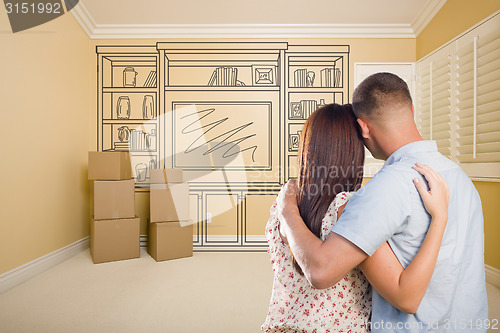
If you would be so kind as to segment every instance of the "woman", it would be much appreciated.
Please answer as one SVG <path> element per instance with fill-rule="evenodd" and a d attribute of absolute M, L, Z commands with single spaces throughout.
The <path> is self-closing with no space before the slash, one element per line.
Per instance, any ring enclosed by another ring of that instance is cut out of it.
<path fill-rule="evenodd" d="M 350 105 L 329 104 L 316 110 L 307 120 L 301 135 L 299 151 L 299 188 L 297 194 L 297 202 L 302 219 L 314 234 L 324 240 L 352 194 L 361 186 L 363 172 L 364 146 Z M 367 332 L 366 323 L 369 319 L 371 308 L 371 287 L 359 268 L 355 268 L 333 287 L 322 290 L 314 289 L 308 282 L 291 254 L 285 238 L 280 234 L 275 202 L 271 209 L 271 216 L 266 227 L 266 232 L 274 275 L 273 291 L 266 320 L 261 329 L 267 332 Z M 426 238 L 418 254 L 405 271 L 386 243 L 361 265 L 374 287 L 396 307 L 405 310 L 400 301 L 402 295 L 414 298 L 420 302 L 430 281 L 446 224 L 448 195 L 446 185 L 437 173 L 426 167 L 419 167 L 415 169 L 425 175 L 439 200 L 430 201 L 430 195 L 421 186 L 417 187 L 429 212 L 433 218 Z M 389 272 L 377 270 L 377 264 L 397 267 Z M 411 282 L 415 281 L 418 272 L 419 283 L 412 286 Z"/>

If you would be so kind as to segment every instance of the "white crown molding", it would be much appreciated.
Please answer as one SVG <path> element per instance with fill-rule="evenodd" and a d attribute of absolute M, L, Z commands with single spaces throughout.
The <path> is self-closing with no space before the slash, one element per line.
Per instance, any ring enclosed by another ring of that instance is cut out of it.
<path fill-rule="evenodd" d="M 96 39 L 132 39 L 155 38 L 415 38 L 410 25 L 372 25 L 364 24 L 360 25 L 348 24 L 229 24 L 167 25 L 111 25 L 97 24 L 89 38 Z"/>
<path fill-rule="evenodd" d="M 64 261 L 89 248 L 89 237 L 84 238 L 32 261 L 0 275 L 0 294 L 22 283 L 43 272 Z"/>
<path fill-rule="evenodd" d="M 438 13 L 441 8 L 446 2 L 446 0 L 429 0 L 424 7 L 413 21 L 411 24 L 415 37 L 419 35 L 436 14 Z"/>
<path fill-rule="evenodd" d="M 155 38 L 159 39 L 196 38 L 416 38 L 412 28 L 409 24 L 149 24 L 133 25 L 97 24 L 81 0 L 71 11 L 76 20 L 91 39 L 140 39 Z"/>
<path fill-rule="evenodd" d="M 94 31 L 97 24 L 86 7 L 81 0 L 78 3 L 70 12 L 85 32 L 91 39 Z"/>

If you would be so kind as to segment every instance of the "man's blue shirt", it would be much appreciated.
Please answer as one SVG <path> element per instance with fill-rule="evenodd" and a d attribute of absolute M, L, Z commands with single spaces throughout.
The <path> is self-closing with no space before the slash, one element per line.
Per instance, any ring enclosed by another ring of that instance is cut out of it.
<path fill-rule="evenodd" d="M 351 241 L 370 256 L 387 240 L 399 261 L 405 269 L 418 251 L 424 239 L 431 220 L 413 183 L 414 177 L 423 177 L 411 167 L 417 162 L 428 165 L 440 173 L 449 186 L 450 194 L 448 221 L 434 272 L 429 287 L 415 315 L 407 314 L 396 309 L 374 290 L 371 326 L 373 332 L 450 332 L 463 331 L 486 332 L 484 321 L 488 318 L 487 300 L 485 282 L 483 217 L 480 199 L 476 189 L 466 174 L 454 163 L 439 153 L 435 141 L 418 141 L 405 145 L 397 150 L 389 157 L 381 170 L 350 199 L 339 221 L 333 226 L 332 231 Z"/>

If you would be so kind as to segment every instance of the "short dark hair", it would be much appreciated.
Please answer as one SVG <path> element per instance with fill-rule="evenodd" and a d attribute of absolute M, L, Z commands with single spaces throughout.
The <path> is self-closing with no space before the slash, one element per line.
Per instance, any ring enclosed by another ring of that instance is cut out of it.
<path fill-rule="evenodd" d="M 354 112 L 357 118 L 364 117 L 371 119 L 380 119 L 386 112 L 389 107 L 391 111 L 394 107 L 403 108 L 409 108 L 411 111 L 412 99 L 408 87 L 405 81 L 395 74 L 384 72 L 373 74 L 362 81 L 354 91 L 352 104 Z"/>

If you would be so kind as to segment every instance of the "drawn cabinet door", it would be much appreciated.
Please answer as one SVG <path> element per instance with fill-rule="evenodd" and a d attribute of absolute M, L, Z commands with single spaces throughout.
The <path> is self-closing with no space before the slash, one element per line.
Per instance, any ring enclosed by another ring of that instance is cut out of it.
<path fill-rule="evenodd" d="M 196 247 L 196 245 L 201 245 L 201 238 L 202 234 L 201 231 L 203 219 L 203 214 L 202 210 L 203 204 L 202 205 L 203 200 L 203 196 L 201 192 L 197 191 L 190 190 L 189 201 L 189 217 L 193 225 L 193 243 Z"/>
<path fill-rule="evenodd" d="M 204 239 L 203 243 L 207 245 L 238 245 L 240 241 L 241 230 L 240 226 L 241 216 L 241 194 L 237 192 L 235 193 L 222 190 L 204 194 L 205 201 L 203 231 Z"/>
<path fill-rule="evenodd" d="M 251 193 L 247 193 L 245 201 L 245 211 L 243 223 L 243 240 L 245 245 L 266 245 L 267 241 L 265 235 L 265 228 L 270 216 L 270 209 L 276 199 L 278 192 L 274 193 L 264 194 L 259 192 Z"/>

